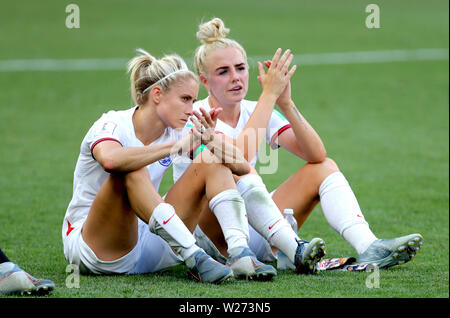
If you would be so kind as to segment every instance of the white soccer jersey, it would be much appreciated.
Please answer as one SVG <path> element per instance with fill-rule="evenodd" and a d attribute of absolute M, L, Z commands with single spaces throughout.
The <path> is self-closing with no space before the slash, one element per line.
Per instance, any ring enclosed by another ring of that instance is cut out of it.
<path fill-rule="evenodd" d="M 257 104 L 257 101 L 242 100 L 240 104 L 241 110 L 239 119 L 236 127 L 232 127 L 218 119 L 215 130 L 235 139 L 237 138 L 244 128 L 253 112 Z M 279 147 L 276 143 L 277 138 L 282 132 L 291 127 L 289 122 L 281 113 L 276 110 L 273 110 L 266 131 L 265 139 L 272 149 L 275 149 Z M 178 180 L 187 168 L 190 165 L 184 160 L 178 160 L 174 159 L 174 181 Z M 205 98 L 205 99 L 198 101 L 194 104 L 194 110 L 199 111 L 200 106 L 208 112 L 211 108 L 208 101 L 209 97 Z M 250 164 L 254 167 L 256 163 L 258 155 L 257 155 L 251 160 Z"/>
<path fill-rule="evenodd" d="M 132 118 L 137 106 L 127 110 L 117 111 L 110 111 L 102 115 L 92 126 L 82 141 L 79 155 L 74 174 L 73 189 L 73 196 L 67 209 L 64 220 L 62 230 L 63 240 L 77 226 L 81 226 L 88 214 L 94 199 L 100 188 L 109 175 L 103 168 L 94 158 L 92 152 L 94 148 L 99 142 L 107 140 L 112 140 L 119 143 L 124 147 L 135 147 L 144 146 L 135 134 Z M 152 183 L 158 191 L 160 183 L 165 172 L 172 163 L 172 158 L 169 156 L 147 166 L 148 167 Z M 187 130 L 175 130 L 168 127 L 160 137 L 155 141 L 151 143 L 152 145 L 165 144 L 175 140 L 180 140 Z"/>

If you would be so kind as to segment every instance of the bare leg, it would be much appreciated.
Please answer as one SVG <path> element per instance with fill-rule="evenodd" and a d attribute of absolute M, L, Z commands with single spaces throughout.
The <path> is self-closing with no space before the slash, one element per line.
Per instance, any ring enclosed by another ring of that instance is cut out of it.
<path fill-rule="evenodd" d="M 200 211 L 208 207 L 208 201 L 221 192 L 228 189 L 236 189 L 236 187 L 230 169 L 221 164 L 211 153 L 205 151 L 199 156 L 198 156 L 181 177 L 168 192 L 165 201 L 173 205 L 179 216 L 183 221 L 191 232 L 193 232 L 200 219 Z M 192 211 L 197 211 L 197 213 L 192 213 Z"/>
<path fill-rule="evenodd" d="M 298 223 L 299 228 L 302 226 L 312 211 L 319 201 L 319 188 L 321 184 L 326 177 L 335 172 L 339 171 L 339 169 L 335 162 L 330 158 L 326 158 L 322 163 L 314 164 L 306 164 L 299 169 L 296 173 L 289 178 L 277 188 L 273 195 L 273 200 L 277 205 L 281 212 L 286 208 L 292 208 L 294 211 L 294 215 Z"/>
<path fill-rule="evenodd" d="M 83 239 L 99 258 L 106 261 L 115 260 L 129 253 L 137 243 L 138 233 L 137 227 L 138 221 L 137 217 L 148 223 L 155 207 L 164 201 L 153 186 L 147 169 L 143 168 L 126 174 L 110 174 L 98 192 L 82 231 Z M 221 164 L 210 161 L 203 162 L 200 157 L 197 163 L 191 166 L 182 177 L 171 189 L 167 195 L 166 201 L 174 206 L 178 216 L 183 220 L 188 228 L 192 231 L 197 224 L 201 207 L 207 205 L 207 199 L 224 190 L 235 187 L 230 170 Z M 202 198 L 206 193 L 206 199 Z"/>
<path fill-rule="evenodd" d="M 204 233 L 213 243 L 222 255 L 227 258 L 229 257 L 227 250 L 228 246 L 219 223 L 213 212 L 209 209 L 208 205 L 205 205 L 202 210 L 200 217 L 199 223 L 199 227 L 201 228 Z"/>
<path fill-rule="evenodd" d="M 300 228 L 319 201 L 319 187 L 323 180 L 330 174 L 339 170 L 333 160 L 328 158 L 320 164 L 306 164 L 280 186 L 274 194 L 273 199 L 281 212 L 286 208 L 293 208 Z M 222 233 L 219 223 L 206 205 L 202 211 L 199 225 L 202 230 L 210 239 L 215 245 L 222 255 L 227 256 L 227 246 Z M 234 175 L 235 181 L 241 178 Z M 256 170 L 252 169 L 251 173 L 256 174 Z M 274 247 L 274 252 L 277 250 Z"/>
<path fill-rule="evenodd" d="M 201 229 L 206 236 L 210 239 L 219 251 L 224 257 L 228 258 L 227 243 L 225 239 L 220 225 L 217 219 L 207 204 L 202 206 L 200 218 L 198 224 Z M 239 176 L 233 175 L 234 181 L 236 182 L 243 176 Z M 256 170 L 252 166 L 250 174 L 257 174 Z"/>
<path fill-rule="evenodd" d="M 111 261 L 119 258 L 125 255 L 133 249 L 137 242 L 138 234 L 137 226 L 139 217 L 147 223 L 155 206 L 163 201 L 152 185 L 147 168 L 143 168 L 126 174 L 110 174 L 100 189 L 95 198 L 86 221 L 83 227 L 82 232 L 83 239 L 86 243 L 94 252 L 98 258 L 107 261 Z"/>

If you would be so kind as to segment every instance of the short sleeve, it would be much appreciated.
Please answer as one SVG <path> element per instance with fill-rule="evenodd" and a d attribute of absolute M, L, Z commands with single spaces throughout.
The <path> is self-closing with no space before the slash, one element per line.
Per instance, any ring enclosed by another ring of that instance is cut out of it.
<path fill-rule="evenodd" d="M 102 116 L 99 120 L 97 120 L 91 128 L 87 137 L 87 143 L 91 152 L 92 153 L 95 146 L 100 142 L 108 140 L 115 141 L 122 145 L 124 144 L 121 129 L 121 123 L 118 117 L 114 116 L 114 112 L 108 112 Z"/>
<path fill-rule="evenodd" d="M 266 140 L 272 149 L 276 149 L 280 147 L 277 143 L 277 139 L 279 135 L 288 129 L 291 128 L 291 124 L 289 122 L 280 112 L 275 109 L 274 109 L 271 116 L 266 132 Z"/>

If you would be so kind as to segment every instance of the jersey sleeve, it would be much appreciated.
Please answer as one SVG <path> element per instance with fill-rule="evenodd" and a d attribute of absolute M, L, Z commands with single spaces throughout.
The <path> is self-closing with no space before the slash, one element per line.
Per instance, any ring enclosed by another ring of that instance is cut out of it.
<path fill-rule="evenodd" d="M 94 149 L 96 145 L 103 141 L 109 140 L 114 141 L 118 143 L 123 146 L 124 143 L 123 138 L 124 140 L 121 130 L 120 120 L 115 116 L 113 112 L 109 112 L 102 115 L 102 117 L 94 123 L 94 124 L 91 128 L 86 140 L 92 155 Z"/>
<path fill-rule="evenodd" d="M 280 112 L 275 109 L 274 109 L 271 116 L 266 132 L 266 140 L 272 149 L 276 149 L 280 147 L 277 143 L 277 139 L 279 135 L 288 129 L 291 128 L 291 124 L 289 122 Z"/>

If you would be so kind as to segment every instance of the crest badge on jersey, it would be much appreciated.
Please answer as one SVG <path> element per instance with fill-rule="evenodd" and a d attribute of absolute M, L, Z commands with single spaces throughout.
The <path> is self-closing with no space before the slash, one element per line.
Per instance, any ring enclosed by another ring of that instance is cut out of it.
<path fill-rule="evenodd" d="M 117 125 L 116 123 L 110 122 L 105 122 L 103 125 L 102 129 L 100 130 L 103 132 L 110 133 L 108 134 L 113 134 L 114 131 Z"/>
<path fill-rule="evenodd" d="M 167 167 L 171 165 L 172 164 L 172 160 L 170 156 L 167 157 L 162 159 L 158 161 L 162 166 Z"/>

